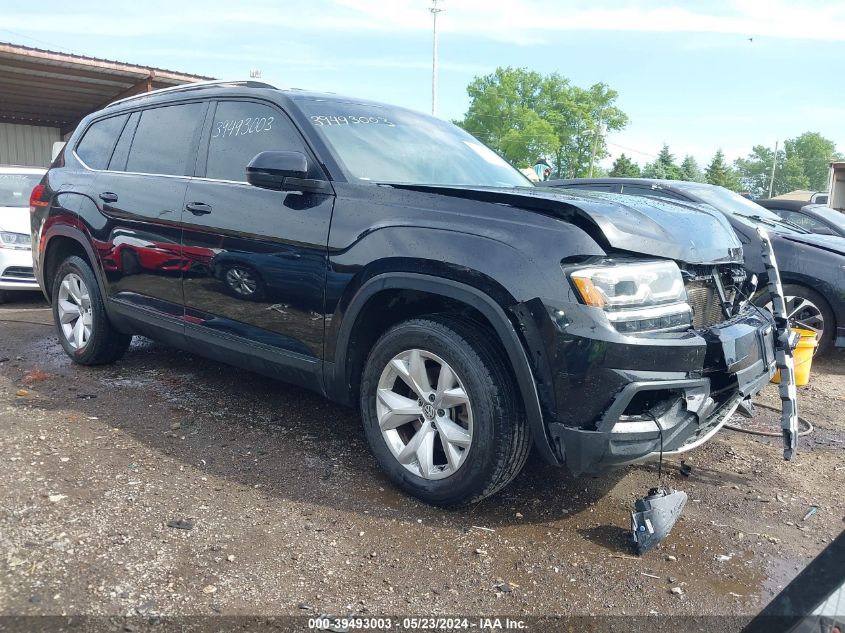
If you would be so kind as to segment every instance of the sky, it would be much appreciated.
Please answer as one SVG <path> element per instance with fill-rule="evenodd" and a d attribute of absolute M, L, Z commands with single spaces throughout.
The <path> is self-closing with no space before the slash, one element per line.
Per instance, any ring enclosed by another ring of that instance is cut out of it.
<path fill-rule="evenodd" d="M 838 74 L 845 60 L 845 1 L 721 0 L 674 2 L 519 0 L 440 0 L 438 117 L 461 119 L 468 106 L 466 88 L 473 78 L 494 71 L 497 66 L 524 67 L 544 73 L 558 72 L 583 88 L 602 81 L 619 92 L 618 106 L 630 116 L 629 126 L 606 139 L 613 158 L 623 151 L 641 164 L 652 161 L 665 141 L 679 160 L 688 153 L 704 165 L 720 147 L 730 159 L 745 156 L 756 143 L 770 146 L 806 131 L 820 132 L 845 150 L 845 83 Z M 0 0 L 0 40 L 221 78 L 246 79 L 251 69 L 260 69 L 263 80 L 281 87 L 297 87 L 372 99 L 431 112 L 432 0 L 254 0 L 248 3 L 213 0 L 146 0 L 134 3 L 42 0 L 36 4 Z"/>

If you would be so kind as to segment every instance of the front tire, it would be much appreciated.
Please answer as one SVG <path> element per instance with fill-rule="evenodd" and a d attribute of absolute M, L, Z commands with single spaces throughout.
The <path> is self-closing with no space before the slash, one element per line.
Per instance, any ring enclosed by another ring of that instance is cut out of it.
<path fill-rule="evenodd" d="M 119 359 L 129 347 L 132 337 L 115 329 L 108 318 L 97 280 L 87 262 L 79 257 L 71 256 L 58 267 L 52 286 L 52 309 L 60 343 L 67 354 L 74 362 L 84 365 L 94 365 L 111 363 Z"/>
<path fill-rule="evenodd" d="M 451 317 L 436 315 L 400 323 L 384 334 L 372 348 L 362 375 L 360 403 L 365 434 L 376 459 L 393 483 L 410 494 L 426 502 L 443 506 L 459 506 L 478 501 L 499 491 L 520 472 L 527 458 L 531 439 L 518 393 L 501 349 L 490 341 L 496 339 L 482 328 Z"/>

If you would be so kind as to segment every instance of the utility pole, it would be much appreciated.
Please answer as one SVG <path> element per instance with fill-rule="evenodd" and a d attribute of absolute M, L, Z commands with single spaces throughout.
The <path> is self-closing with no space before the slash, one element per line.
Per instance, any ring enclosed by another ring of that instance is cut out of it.
<path fill-rule="evenodd" d="M 777 161 L 778 147 L 778 140 L 776 140 L 775 148 L 774 152 L 772 169 L 768 191 L 768 196 L 769 200 L 772 197 L 774 180 Z"/>
<path fill-rule="evenodd" d="M 432 0 L 432 6 L 429 10 L 433 17 L 433 39 L 432 62 L 432 103 L 431 112 L 433 116 L 436 116 L 437 102 L 437 74 L 438 52 L 438 44 L 437 21 L 438 14 L 445 10 L 437 5 L 439 0 Z"/>
<path fill-rule="evenodd" d="M 594 143 L 593 144 L 590 161 L 589 177 L 592 178 L 593 174 L 595 157 L 597 152 L 599 140 L 600 136 L 603 135 L 606 130 L 606 125 L 599 119 L 597 128 L 595 131 Z"/>

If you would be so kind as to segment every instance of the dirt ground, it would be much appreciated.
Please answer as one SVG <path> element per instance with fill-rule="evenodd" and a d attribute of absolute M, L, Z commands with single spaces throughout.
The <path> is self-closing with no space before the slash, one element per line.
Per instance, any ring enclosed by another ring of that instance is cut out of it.
<path fill-rule="evenodd" d="M 817 360 L 811 385 L 800 390 L 801 415 L 816 425 L 792 463 L 783 462 L 780 441 L 723 430 L 710 443 L 684 457 L 693 470 L 683 478 L 674 459 L 667 466 L 669 482 L 690 495 L 682 518 L 664 544 L 640 559 L 630 555 L 628 529 L 633 501 L 656 482 L 656 466 L 639 466 L 595 478 L 574 480 L 561 470 L 532 461 L 520 477 L 502 493 L 464 511 L 445 511 L 427 506 L 394 490 L 368 451 L 357 414 L 305 391 L 137 338 L 124 359 L 111 367 L 85 368 L 72 365 L 58 345 L 44 303 L 19 300 L 0 307 L 0 615 L 53 614 L 129 615 L 494 614 L 754 614 L 843 529 L 845 513 L 845 352 Z M 760 400 L 777 405 L 775 388 L 768 386 Z M 812 504 L 819 509 L 803 521 Z"/>

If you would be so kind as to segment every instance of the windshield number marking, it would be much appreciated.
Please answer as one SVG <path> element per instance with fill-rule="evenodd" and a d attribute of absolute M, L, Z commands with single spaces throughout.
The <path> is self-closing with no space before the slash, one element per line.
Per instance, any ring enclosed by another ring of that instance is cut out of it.
<path fill-rule="evenodd" d="M 376 116 L 354 116 L 340 115 L 336 116 L 314 115 L 310 117 L 313 125 L 318 126 L 349 125 L 358 125 L 362 124 L 377 125 L 386 125 L 390 127 L 395 127 L 395 124 L 384 117 Z"/>

